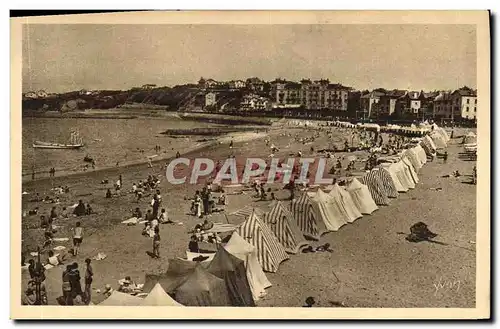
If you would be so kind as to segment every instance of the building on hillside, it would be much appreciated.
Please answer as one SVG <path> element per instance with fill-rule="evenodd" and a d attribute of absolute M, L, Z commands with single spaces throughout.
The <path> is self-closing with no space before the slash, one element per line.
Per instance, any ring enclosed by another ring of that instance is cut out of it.
<path fill-rule="evenodd" d="M 271 83 L 273 98 L 277 107 L 301 107 L 310 110 L 326 110 L 347 112 L 347 109 L 349 88 L 338 84 L 330 84 L 329 80 L 322 80 L 312 81 L 308 79 L 303 79 L 300 83 L 294 82 L 289 82 L 277 79 Z"/>
<path fill-rule="evenodd" d="M 32 91 L 30 91 L 26 93 L 23 96 L 26 98 L 33 99 L 37 98 L 37 93 Z"/>
<path fill-rule="evenodd" d="M 388 118 L 396 112 L 396 106 L 397 100 L 401 97 L 405 95 L 406 91 L 394 89 L 381 94 L 378 102 L 375 101 L 372 105 L 371 114 L 370 112 L 370 117 L 377 118 Z"/>
<path fill-rule="evenodd" d="M 209 92 L 205 94 L 205 107 L 212 107 L 216 105 L 217 103 L 217 94 L 214 92 Z"/>
<path fill-rule="evenodd" d="M 453 108 L 451 119 L 457 120 L 457 117 L 460 118 L 472 120 L 476 120 L 477 116 L 477 91 L 465 86 L 461 88 L 454 91 L 451 95 L 452 104 Z"/>
<path fill-rule="evenodd" d="M 155 88 L 158 86 L 155 84 L 146 84 L 142 86 L 141 89 L 150 90 Z"/>
<path fill-rule="evenodd" d="M 45 98 L 49 95 L 48 94 L 45 90 L 40 90 L 36 92 L 37 96 L 37 98 Z"/>
<path fill-rule="evenodd" d="M 264 90 L 264 81 L 263 81 L 257 77 L 247 78 L 245 84 L 246 84 L 246 88 L 252 91 L 253 92 L 263 92 Z"/>
<path fill-rule="evenodd" d="M 433 115 L 434 119 L 451 119 L 452 115 L 452 111 L 453 107 L 451 93 L 450 91 L 442 91 L 434 98 L 433 105 Z"/>
<path fill-rule="evenodd" d="M 425 103 L 426 99 L 423 91 L 407 91 L 404 95 L 399 98 L 396 103 L 396 113 L 398 117 L 402 118 L 413 119 L 417 119 L 422 118 L 422 113 L 421 109 L 424 108 Z"/>
<path fill-rule="evenodd" d="M 271 109 L 271 103 L 268 98 L 260 96 L 253 94 L 249 94 L 251 95 L 246 95 L 244 96 L 240 106 L 241 110 L 250 112 L 257 111 L 266 111 Z"/>
<path fill-rule="evenodd" d="M 241 89 L 246 87 L 246 83 L 244 81 L 240 80 L 233 80 L 228 83 L 228 86 L 230 90 L 234 90 Z"/>
<path fill-rule="evenodd" d="M 372 112 L 374 108 L 378 106 L 380 99 L 384 94 L 383 92 L 375 91 L 370 92 L 370 93 L 362 95 L 360 99 L 360 104 L 362 113 L 364 118 L 368 118 L 372 116 Z"/>

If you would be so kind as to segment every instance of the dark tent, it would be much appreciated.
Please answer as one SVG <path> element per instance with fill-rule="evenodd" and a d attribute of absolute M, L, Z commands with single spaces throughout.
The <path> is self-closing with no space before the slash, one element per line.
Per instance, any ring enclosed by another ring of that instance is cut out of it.
<path fill-rule="evenodd" d="M 185 281 L 175 289 L 175 300 L 186 306 L 232 306 L 226 286 L 225 281 L 208 272 L 203 266 L 197 265 L 192 273 L 188 275 Z"/>
<path fill-rule="evenodd" d="M 169 267 L 166 273 L 155 275 L 147 274 L 143 291 L 147 292 L 151 290 L 158 281 L 163 289 L 178 302 L 185 306 L 232 306 L 229 297 L 225 282 L 223 279 L 217 277 L 206 270 L 208 263 L 200 263 L 179 259 L 169 259 Z"/>
<path fill-rule="evenodd" d="M 212 274 L 224 280 L 233 306 L 255 306 L 255 305 L 251 289 L 247 277 L 245 265 L 244 261 L 232 255 L 221 246 L 219 245 L 217 252 L 207 269 Z"/>

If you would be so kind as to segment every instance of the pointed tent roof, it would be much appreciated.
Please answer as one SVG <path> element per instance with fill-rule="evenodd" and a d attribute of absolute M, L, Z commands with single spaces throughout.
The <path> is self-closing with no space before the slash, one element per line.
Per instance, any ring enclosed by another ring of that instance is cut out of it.
<path fill-rule="evenodd" d="M 158 274 L 145 274 L 145 283 L 143 289 L 144 292 L 150 292 L 158 282 L 167 293 L 172 294 L 174 293 L 176 288 L 185 281 L 186 277 L 190 275 L 194 270 L 196 266 L 200 265 L 208 268 L 209 262 L 204 262 L 200 263 L 179 258 L 168 259 L 168 268 L 166 272 Z"/>
<path fill-rule="evenodd" d="M 353 222 L 358 218 L 362 217 L 362 214 L 356 206 L 352 199 L 351 195 L 346 190 L 341 187 L 337 183 L 333 185 L 331 190 L 328 194 L 333 200 L 333 201 L 337 203 L 340 210 L 344 215 L 348 222 Z"/>
<path fill-rule="evenodd" d="M 190 274 L 186 276 L 185 280 L 175 289 L 175 299 L 182 304 L 186 306 L 234 306 L 231 302 L 225 281 L 208 272 L 201 264 L 198 264 Z"/>
<path fill-rule="evenodd" d="M 248 205 L 234 212 L 230 213 L 230 215 L 231 215 L 248 218 L 254 211 L 259 217 L 263 217 L 265 214 L 265 212 L 261 209 L 257 207 L 255 207 L 251 205 Z"/>
<path fill-rule="evenodd" d="M 245 262 L 242 260 L 232 255 L 225 249 L 219 245 L 216 254 L 207 269 L 208 272 L 220 278 L 225 280 L 228 290 L 232 305 L 237 306 L 255 306 L 250 287 L 246 274 Z"/>
<path fill-rule="evenodd" d="M 164 289 L 162 288 L 160 283 L 156 283 L 156 284 L 149 294 L 144 298 L 142 306 L 183 306 L 166 293 Z"/>
<path fill-rule="evenodd" d="M 303 193 L 298 199 L 294 199 L 292 202 L 291 212 L 296 220 L 297 225 L 303 234 L 304 235 L 315 240 L 319 240 L 322 235 L 330 231 L 327 228 L 321 214 L 319 212 L 317 205 L 307 193 Z"/>
<path fill-rule="evenodd" d="M 244 261 L 245 263 L 247 277 L 254 300 L 257 300 L 266 294 L 265 289 L 273 285 L 267 278 L 258 260 L 256 248 L 243 239 L 237 232 L 233 232 L 230 239 L 224 247 L 230 254 Z"/>
<path fill-rule="evenodd" d="M 143 299 L 139 297 L 134 296 L 114 290 L 108 298 L 103 301 L 98 305 L 103 306 L 141 306 L 143 302 Z"/>
<path fill-rule="evenodd" d="M 287 252 L 295 254 L 299 251 L 301 247 L 308 245 L 308 243 L 305 239 L 302 233 L 298 227 L 292 213 L 288 210 L 285 207 L 280 201 L 277 201 L 269 212 L 265 214 L 264 220 L 284 247 Z"/>
<path fill-rule="evenodd" d="M 317 192 L 311 192 L 307 193 L 312 197 L 313 202 L 316 202 L 319 212 L 325 224 L 327 229 L 331 231 L 338 231 L 339 228 L 348 223 L 348 218 L 344 214 L 335 200 L 333 200 L 331 196 L 322 190 L 318 188 Z"/>
<path fill-rule="evenodd" d="M 246 221 L 242 223 L 240 227 L 237 231 L 242 237 L 257 248 L 257 253 L 258 259 L 264 271 L 272 272 L 276 272 L 281 262 L 289 258 L 284 248 L 280 243 L 269 227 L 259 218 L 255 212 L 253 212 Z"/>
<path fill-rule="evenodd" d="M 353 201 L 361 213 L 368 214 L 372 214 L 378 208 L 370 194 L 368 187 L 360 182 L 354 176 L 346 186 L 346 190 L 351 196 Z"/>

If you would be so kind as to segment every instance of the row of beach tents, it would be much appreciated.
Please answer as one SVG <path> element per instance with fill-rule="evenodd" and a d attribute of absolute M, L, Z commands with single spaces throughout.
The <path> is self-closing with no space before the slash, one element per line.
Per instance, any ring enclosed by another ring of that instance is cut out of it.
<path fill-rule="evenodd" d="M 255 302 L 266 294 L 266 289 L 272 285 L 264 272 L 277 272 L 281 263 L 310 244 L 310 240 L 319 240 L 323 234 L 334 231 L 378 210 L 380 206 L 386 206 L 400 194 L 415 188 L 419 181 L 418 174 L 428 157 L 434 155 L 437 149 L 446 147 L 449 138 L 444 130 L 435 128 L 417 143 L 395 156 L 379 158 L 379 164 L 369 172 L 355 173 L 346 179 L 346 183 L 342 186 L 337 183 L 315 191 L 307 191 L 292 201 L 290 207 L 276 200 L 265 210 L 251 206 L 247 206 L 232 214 L 245 217 L 244 222 L 237 226 L 226 241 L 217 245 L 217 250 L 213 256 L 204 261 L 198 262 L 180 258 L 170 259 L 166 273 L 156 274 L 147 274 L 143 290 L 149 293 L 145 299 L 116 292 L 99 305 L 161 306 L 255 306 Z"/>

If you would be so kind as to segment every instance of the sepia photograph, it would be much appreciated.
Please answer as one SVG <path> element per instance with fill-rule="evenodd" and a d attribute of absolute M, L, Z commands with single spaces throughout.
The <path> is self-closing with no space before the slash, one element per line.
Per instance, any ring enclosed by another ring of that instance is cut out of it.
<path fill-rule="evenodd" d="M 83 318 L 263 319 L 486 318 L 490 317 L 490 32 L 488 11 L 349 11 L 183 12 L 91 14 L 11 18 L 11 263 L 11 317 L 40 319 Z"/>

